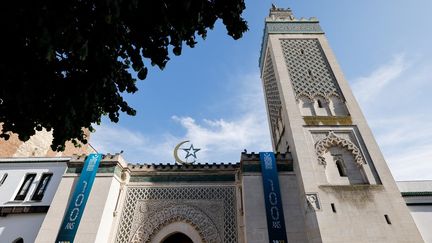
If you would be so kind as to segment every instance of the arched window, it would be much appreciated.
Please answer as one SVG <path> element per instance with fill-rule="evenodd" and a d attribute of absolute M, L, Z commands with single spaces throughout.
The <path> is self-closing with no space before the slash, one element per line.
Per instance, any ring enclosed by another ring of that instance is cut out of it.
<path fill-rule="evenodd" d="M 319 116 L 329 116 L 331 115 L 329 107 L 327 102 L 324 97 L 319 96 L 319 97 L 314 98 L 316 99 L 316 107 L 315 105 L 316 115 Z"/>
<path fill-rule="evenodd" d="M 162 243 L 193 243 L 193 242 L 189 237 L 182 233 L 178 232 L 175 233 L 169 236 L 164 240 L 163 239 Z"/>
<path fill-rule="evenodd" d="M 337 116 L 344 116 L 348 115 L 348 112 L 345 104 L 341 98 L 335 96 L 331 96 L 329 99 L 330 111 L 331 109 L 332 115 Z"/>
<path fill-rule="evenodd" d="M 315 114 L 313 101 L 312 103 L 311 101 L 308 97 L 304 96 L 300 96 L 298 99 L 299 108 L 302 116 L 314 116 Z"/>
<path fill-rule="evenodd" d="M 23 238 L 20 237 L 16 239 L 11 243 L 24 243 L 24 242 Z"/>
<path fill-rule="evenodd" d="M 347 174 L 345 166 L 343 163 L 342 159 L 340 158 L 339 157 L 336 161 L 336 165 L 340 176 L 343 177 L 347 177 Z"/>

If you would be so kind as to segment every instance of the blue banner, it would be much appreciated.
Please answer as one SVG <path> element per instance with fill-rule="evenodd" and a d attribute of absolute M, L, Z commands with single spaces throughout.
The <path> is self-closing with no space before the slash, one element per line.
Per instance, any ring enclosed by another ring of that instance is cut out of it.
<path fill-rule="evenodd" d="M 91 154 L 88 155 L 83 167 L 79 180 L 76 186 L 72 197 L 65 215 L 59 232 L 57 236 L 56 243 L 72 243 L 74 240 L 85 206 L 93 184 L 102 156 L 101 154 Z"/>
<path fill-rule="evenodd" d="M 277 169 L 276 160 L 273 152 L 260 152 L 260 159 L 261 163 L 264 194 L 266 210 L 267 225 L 268 229 L 269 243 L 288 243 L 287 239 L 284 218 L 279 182 Z"/>

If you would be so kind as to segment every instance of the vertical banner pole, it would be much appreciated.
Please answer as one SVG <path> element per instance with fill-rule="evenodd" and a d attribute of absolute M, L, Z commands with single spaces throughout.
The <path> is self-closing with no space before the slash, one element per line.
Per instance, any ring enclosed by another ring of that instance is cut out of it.
<path fill-rule="evenodd" d="M 288 243 L 286 233 L 282 203 L 277 169 L 276 160 L 273 152 L 260 152 L 260 159 L 261 163 L 263 184 L 267 223 L 268 233 L 269 239 L 269 243 Z"/>
<path fill-rule="evenodd" d="M 80 176 L 67 210 L 64 216 L 63 221 L 61 227 L 57 236 L 56 243 L 72 243 L 74 240 L 81 218 L 95 178 L 102 156 L 101 154 L 91 154 L 88 155 L 81 172 Z"/>

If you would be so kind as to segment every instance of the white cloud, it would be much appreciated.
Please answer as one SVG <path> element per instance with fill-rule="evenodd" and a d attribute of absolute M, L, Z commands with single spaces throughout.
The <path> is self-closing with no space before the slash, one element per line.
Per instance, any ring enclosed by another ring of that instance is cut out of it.
<path fill-rule="evenodd" d="M 154 141 L 140 132 L 134 129 L 129 129 L 113 123 L 108 123 L 96 127 L 96 132 L 91 137 L 91 145 L 97 149 L 99 153 L 117 153 L 121 151 L 125 151 L 123 155 L 128 162 L 169 162 L 173 161 L 171 154 L 171 150 L 175 145 L 175 139 L 169 135 L 164 135 L 160 141 Z"/>
<path fill-rule="evenodd" d="M 432 77 L 428 74 L 432 68 L 432 63 L 424 58 L 409 58 L 404 55 L 396 55 L 389 63 L 379 67 L 369 75 L 354 80 L 353 90 L 362 108 L 393 174 L 397 180 L 432 179 L 432 122 L 432 115 L 430 107 L 432 103 L 432 98 L 429 93 L 432 88 Z"/>
<path fill-rule="evenodd" d="M 425 179 L 432 180 L 432 142 L 431 144 L 420 146 L 412 146 L 407 149 L 398 152 L 391 155 L 387 156 L 389 162 L 391 162 L 390 167 L 394 176 L 398 180 L 418 180 L 420 179 L 427 180 Z"/>
<path fill-rule="evenodd" d="M 204 119 L 197 120 L 189 116 L 173 115 L 172 119 L 181 126 L 177 127 L 185 132 L 183 136 L 175 136 L 169 131 L 164 136 L 151 137 L 133 128 L 128 128 L 110 123 L 99 126 L 96 133 L 92 135 L 91 143 L 102 153 L 125 151 L 124 156 L 130 162 L 174 162 L 172 152 L 177 143 L 184 140 L 190 140 L 196 148 L 201 148 L 197 155 L 200 162 L 238 162 L 242 151 L 246 149 L 250 152 L 266 151 L 271 150 L 271 144 L 264 104 L 264 99 L 261 87 L 261 82 L 258 73 L 235 75 L 229 80 L 228 89 L 237 91 L 227 101 L 226 106 L 233 111 L 234 118 Z"/>
<path fill-rule="evenodd" d="M 259 151 L 271 149 L 269 140 L 267 124 L 265 122 L 262 118 L 253 114 L 246 114 L 236 120 L 230 121 L 225 121 L 224 119 L 214 120 L 204 120 L 200 123 L 189 117 L 178 117 L 174 116 L 173 119 L 179 122 L 186 131 L 184 138 L 192 141 L 203 148 L 200 156 L 202 159 L 207 160 L 227 162 L 235 162 L 239 160 L 241 152 L 245 149 L 249 151 Z"/>
<path fill-rule="evenodd" d="M 405 71 L 408 66 L 408 64 L 404 54 L 399 54 L 394 56 L 392 61 L 388 64 L 382 66 L 375 70 L 370 74 L 364 77 L 360 77 L 355 80 L 354 81 L 353 89 L 356 93 L 359 100 L 364 102 L 371 101 L 387 86 L 393 81 L 397 80 L 398 77 Z"/>

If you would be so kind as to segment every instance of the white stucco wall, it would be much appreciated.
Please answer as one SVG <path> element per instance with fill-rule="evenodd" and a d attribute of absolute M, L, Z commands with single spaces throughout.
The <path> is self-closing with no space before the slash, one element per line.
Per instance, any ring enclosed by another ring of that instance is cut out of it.
<path fill-rule="evenodd" d="M 411 193 L 420 194 L 419 196 L 403 196 L 407 204 L 411 214 L 423 238 L 426 243 L 432 243 L 432 230 L 431 232 L 432 224 L 432 196 L 425 195 L 432 193 L 432 180 L 428 180 L 426 181 L 403 181 L 397 182 L 397 186 L 402 193 Z M 425 194 L 422 197 L 421 194 Z"/>
<path fill-rule="evenodd" d="M 0 217 L 0 242 L 4 243 L 12 242 L 19 237 L 23 238 L 25 243 L 30 242 L 34 242 L 34 241 L 45 216 L 45 213 L 40 213 L 36 214 L 19 214 L 9 215 L 5 217 Z"/>
<path fill-rule="evenodd" d="M 6 172 L 8 175 L 5 181 L 0 187 L 0 207 L 18 207 L 41 206 L 48 206 L 50 205 L 62 176 L 66 168 L 66 161 L 68 158 L 53 159 L 47 158 L 0 158 L 0 180 Z M 20 237 L 26 242 L 33 242 L 45 217 L 46 213 L 23 213 L 19 214 L 9 214 L 0 218 L 0 242 L 11 242 Z M 30 199 L 34 193 L 43 173 L 53 173 L 43 197 L 41 201 L 34 201 Z M 36 175 L 24 200 L 15 201 L 14 199 L 18 191 L 22 184 L 25 176 L 30 173 L 35 173 Z"/>
<path fill-rule="evenodd" d="M 242 178 L 244 210 L 245 236 L 245 242 L 252 243 L 257 243 L 268 242 L 268 235 L 263 186 L 261 173 L 245 173 Z M 304 212 L 301 208 L 300 203 L 298 187 L 296 177 L 293 172 L 279 172 L 279 179 L 286 230 L 287 234 L 288 242 L 295 242 L 299 243 L 303 242 L 307 242 L 304 225 Z"/>
<path fill-rule="evenodd" d="M 408 206 L 408 207 L 415 222 L 422 236 L 424 241 L 427 243 L 432 243 L 432 230 L 431 232 L 432 224 L 432 205 L 423 206 Z"/>

